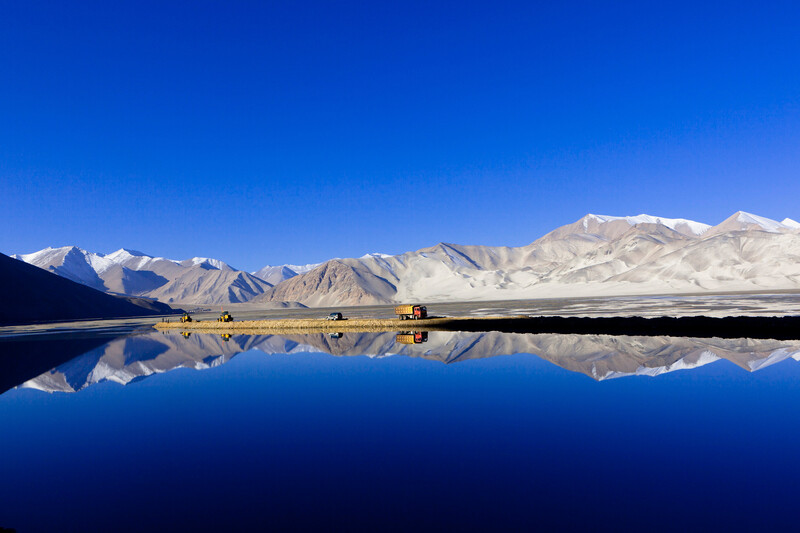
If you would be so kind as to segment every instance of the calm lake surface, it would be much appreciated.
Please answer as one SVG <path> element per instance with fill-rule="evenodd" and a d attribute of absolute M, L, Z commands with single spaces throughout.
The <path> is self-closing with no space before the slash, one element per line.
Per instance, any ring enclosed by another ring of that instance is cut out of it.
<path fill-rule="evenodd" d="M 404 530 L 742 530 L 795 530 L 800 483 L 800 342 L 672 338 L 431 332 L 426 338 L 378 334 L 263 336 L 142 333 L 119 337 L 116 332 L 0 339 L 3 393 L 0 397 L 0 526 L 20 531 L 95 531 Z"/>

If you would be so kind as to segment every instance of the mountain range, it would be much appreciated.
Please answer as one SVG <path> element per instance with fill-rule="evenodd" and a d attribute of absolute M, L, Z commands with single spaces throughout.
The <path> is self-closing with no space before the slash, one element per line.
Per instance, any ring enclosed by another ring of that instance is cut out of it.
<path fill-rule="evenodd" d="M 105 292 L 150 298 L 166 303 L 203 304 L 236 303 L 248 301 L 273 285 L 249 273 L 236 270 L 220 260 L 196 257 L 188 260 L 180 261 L 151 256 L 138 251 L 122 249 L 107 255 L 89 252 L 74 246 L 56 248 L 49 248 L 29 254 L 11 256 L 74 281 Z"/>
<path fill-rule="evenodd" d="M 715 226 L 688 220 L 645 215 L 618 217 L 589 214 L 573 223 L 558 228 L 524 247 L 501 247 L 440 243 L 435 246 L 397 255 L 373 253 L 359 258 L 332 259 L 317 265 L 271 265 L 252 273 L 236 270 L 220 260 L 201 258 L 177 261 L 123 249 L 108 255 L 93 253 L 75 247 L 53 248 L 14 257 L 91 287 L 118 294 L 142 296 L 176 304 L 209 304 L 251 302 L 267 306 L 293 301 L 309 306 L 369 305 L 411 301 L 429 302 L 520 299 L 558 297 L 795 290 L 800 290 L 800 223 L 787 218 L 780 222 L 740 211 Z"/>

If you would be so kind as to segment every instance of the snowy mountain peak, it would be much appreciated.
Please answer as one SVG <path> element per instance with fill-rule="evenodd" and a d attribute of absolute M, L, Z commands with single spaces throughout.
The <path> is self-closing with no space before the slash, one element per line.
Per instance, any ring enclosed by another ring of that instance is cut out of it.
<path fill-rule="evenodd" d="M 368 253 L 361 257 L 361 259 L 368 258 L 386 258 L 393 257 L 393 255 L 376 252 L 372 252 L 374 253 Z M 446 243 L 440 243 L 440 245 L 446 245 Z"/>
<path fill-rule="evenodd" d="M 323 263 L 314 263 L 316 264 L 294 265 L 290 264 L 285 266 L 296 272 L 300 274 L 311 271 Z"/>
<path fill-rule="evenodd" d="M 16 254 L 11 257 L 39 266 L 48 265 L 56 260 L 60 261 L 68 255 L 85 255 L 89 253 L 76 246 L 65 246 L 63 247 L 48 247 L 42 250 L 27 254 Z"/>
<path fill-rule="evenodd" d="M 121 261 L 136 257 L 152 258 L 152 256 L 139 251 L 122 248 L 118 250 L 105 256 L 108 259 L 115 262 Z"/>
<path fill-rule="evenodd" d="M 203 264 L 208 265 L 216 269 L 221 270 L 228 270 L 232 268 L 223 261 L 211 258 L 201 257 L 195 257 L 187 261 L 193 265 L 199 265 Z"/>
<path fill-rule="evenodd" d="M 96 272 L 98 266 L 102 266 L 105 261 L 102 257 L 75 246 L 66 246 L 57 248 L 49 247 L 34 253 L 17 255 L 13 257 L 28 263 L 57 274 L 76 282 L 98 289 L 103 291 L 103 284 Z"/>
<path fill-rule="evenodd" d="M 795 221 L 795 220 L 788 218 L 786 218 L 781 221 L 781 225 L 794 229 L 800 229 L 800 222 Z"/>
<path fill-rule="evenodd" d="M 287 264 L 285 265 L 268 265 L 259 270 L 251 273 L 257 277 L 274 285 L 298 275 L 306 273 L 321 265 L 323 263 L 316 263 L 318 264 L 296 265 Z"/>
<path fill-rule="evenodd" d="M 321 265 L 323 263 L 313 263 L 315 264 L 297 265 L 290 264 L 278 265 L 268 265 L 264 266 L 261 270 L 268 269 L 272 269 L 287 268 L 292 270 L 298 273 L 302 273 L 307 272 Z M 253 272 L 254 275 L 257 275 L 258 270 L 257 272 Z"/>
<path fill-rule="evenodd" d="M 783 225 L 777 221 L 742 211 L 738 211 L 736 214 L 736 220 L 744 224 L 754 224 L 760 226 L 768 231 L 778 231 Z"/>
<path fill-rule="evenodd" d="M 714 227 L 712 233 L 715 234 L 733 231 L 743 231 L 750 230 L 763 231 L 771 233 L 782 233 L 796 229 L 795 227 L 789 226 L 768 218 L 742 211 L 738 211 L 721 223 Z"/>

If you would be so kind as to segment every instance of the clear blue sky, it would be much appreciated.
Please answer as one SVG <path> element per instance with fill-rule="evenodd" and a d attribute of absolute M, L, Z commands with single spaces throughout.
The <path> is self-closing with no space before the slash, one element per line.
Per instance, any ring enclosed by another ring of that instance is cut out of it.
<path fill-rule="evenodd" d="M 5 223 L 0 235 L 0 251 L 9 254 L 72 244 L 103 253 L 124 247 L 173 258 L 211 256 L 252 271 L 266 264 L 313 262 L 374 252 L 398 253 L 443 242 L 520 246 L 587 213 L 626 215 L 644 213 L 716 223 L 740 209 L 776 219 L 800 216 L 800 2 L 582 3 L 550 2 L 403 2 L 2 2 L 0 11 L 0 205 Z"/>

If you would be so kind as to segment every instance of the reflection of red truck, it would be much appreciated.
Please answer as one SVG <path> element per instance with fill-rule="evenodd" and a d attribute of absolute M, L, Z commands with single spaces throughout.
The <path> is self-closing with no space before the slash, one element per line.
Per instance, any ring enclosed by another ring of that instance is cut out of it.
<path fill-rule="evenodd" d="M 417 305 L 402 305 L 394 307 L 394 312 L 398 315 L 401 320 L 412 319 L 423 319 L 427 318 L 427 310 L 425 306 Z"/>
<path fill-rule="evenodd" d="M 396 342 L 400 344 L 415 344 L 427 342 L 428 338 L 428 332 L 408 332 L 406 333 L 398 333 L 396 336 Z"/>

